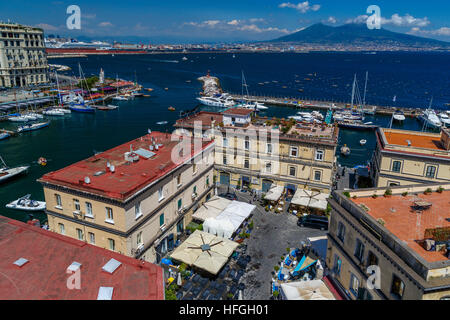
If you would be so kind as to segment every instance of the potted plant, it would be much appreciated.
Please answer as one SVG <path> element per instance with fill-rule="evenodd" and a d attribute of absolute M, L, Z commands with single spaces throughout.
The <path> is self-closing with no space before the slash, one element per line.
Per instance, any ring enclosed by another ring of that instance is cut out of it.
<path fill-rule="evenodd" d="M 402 193 L 402 196 L 405 197 L 408 195 L 408 191 L 407 193 L 406 191 Z"/>
<path fill-rule="evenodd" d="M 425 195 L 431 194 L 432 193 L 432 189 L 431 188 L 427 188 L 424 192 Z"/>
<path fill-rule="evenodd" d="M 389 188 L 387 188 L 384 194 L 385 197 L 390 197 L 392 194 L 392 190 Z"/>
<path fill-rule="evenodd" d="M 444 190 L 445 189 L 440 186 L 437 190 L 438 193 L 442 193 Z"/>
<path fill-rule="evenodd" d="M 279 296 L 279 291 L 275 291 L 273 292 L 273 296 L 277 301 Z"/>
<path fill-rule="evenodd" d="M 232 300 L 234 296 L 232 293 L 228 293 L 227 295 L 227 299 L 230 300 Z"/>
<path fill-rule="evenodd" d="M 378 197 L 375 193 L 374 195 L 373 193 L 372 198 L 376 199 Z"/>

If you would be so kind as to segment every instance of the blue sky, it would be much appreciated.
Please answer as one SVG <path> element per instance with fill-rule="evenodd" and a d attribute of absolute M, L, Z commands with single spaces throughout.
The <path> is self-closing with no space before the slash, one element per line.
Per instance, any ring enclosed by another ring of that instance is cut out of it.
<path fill-rule="evenodd" d="M 450 41 L 450 1 L 444 0 L 419 1 L 415 0 L 406 1 L 324 0 L 299 1 L 269 0 L 228 0 L 224 1 L 210 0 L 121 0 L 80 0 L 60 1 L 2 0 L 0 4 L 0 20 L 9 20 L 25 24 L 43 27 L 46 33 L 77 37 L 84 36 L 95 39 L 110 37 L 122 38 L 131 36 L 155 43 L 167 42 L 172 43 L 266 40 L 292 33 L 317 22 L 335 26 L 354 21 L 364 22 L 367 6 L 377 4 L 381 9 L 383 27 L 390 30 L 443 40 Z M 66 26 L 66 8 L 73 4 L 80 6 L 82 21 L 81 30 L 68 30 Z"/>

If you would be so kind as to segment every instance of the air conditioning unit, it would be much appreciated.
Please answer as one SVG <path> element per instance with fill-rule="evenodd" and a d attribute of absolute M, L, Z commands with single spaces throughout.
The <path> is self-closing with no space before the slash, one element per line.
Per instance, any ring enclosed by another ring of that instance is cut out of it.
<path fill-rule="evenodd" d="M 164 225 L 160 226 L 161 231 L 164 231 L 166 228 L 166 224 L 162 224 Z"/>
<path fill-rule="evenodd" d="M 193 193 L 192 195 L 192 199 L 196 199 L 198 197 L 197 193 Z"/>

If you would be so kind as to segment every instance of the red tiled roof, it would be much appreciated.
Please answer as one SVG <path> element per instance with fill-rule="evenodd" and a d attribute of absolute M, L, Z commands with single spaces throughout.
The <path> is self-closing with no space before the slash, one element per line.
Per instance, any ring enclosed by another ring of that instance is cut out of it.
<path fill-rule="evenodd" d="M 393 132 L 388 130 L 384 130 L 384 134 L 386 138 L 388 144 L 403 146 L 408 146 L 408 141 L 410 141 L 412 147 L 423 148 L 427 149 L 440 150 L 446 150 L 442 146 L 440 139 L 440 135 L 437 134 L 433 136 L 428 134 L 421 134 L 418 132 L 414 132 L 408 133 L 407 131 L 403 132 Z"/>
<path fill-rule="evenodd" d="M 194 122 L 200 122 L 203 127 L 207 126 L 207 127 L 211 126 L 213 120 L 216 124 L 217 125 L 223 121 L 223 116 L 221 113 L 209 112 L 202 111 L 198 113 L 197 114 L 180 119 L 176 121 L 175 127 L 192 127 L 194 126 Z"/>
<path fill-rule="evenodd" d="M 234 109 L 229 109 L 223 112 L 223 114 L 232 115 L 248 115 L 255 111 L 251 109 L 241 108 L 232 108 Z"/>
<path fill-rule="evenodd" d="M 380 197 L 376 198 L 368 197 L 362 197 L 351 200 L 358 205 L 363 204 L 369 208 L 368 214 L 376 220 L 382 218 L 385 222 L 384 227 L 401 240 L 406 242 L 411 249 L 415 251 L 427 261 L 432 262 L 447 260 L 442 253 L 434 251 L 427 251 L 416 242 L 424 239 L 426 229 L 434 229 L 440 227 L 450 227 L 450 210 L 450 191 L 444 191 L 441 193 L 433 192 L 432 194 L 426 195 L 422 194 L 405 196 L 395 195 L 388 197 Z M 413 210 L 414 201 L 420 199 L 433 204 L 430 209 L 425 210 L 420 214 Z"/>
<path fill-rule="evenodd" d="M 122 201 L 126 199 L 174 169 L 182 165 L 172 162 L 172 150 L 180 143 L 177 141 L 172 141 L 172 135 L 158 132 L 152 132 L 152 133 L 121 145 L 87 159 L 80 161 L 60 170 L 48 173 L 39 179 L 40 182 L 53 184 L 91 193 Z M 139 156 L 139 162 L 130 163 L 125 160 L 124 154 L 130 151 L 130 146 L 135 151 L 141 148 L 145 149 L 149 152 L 149 147 L 152 143 L 152 138 L 158 144 L 162 144 L 158 151 L 152 150 L 156 155 L 148 159 Z M 202 150 L 197 152 L 198 154 L 214 142 L 204 140 L 201 142 Z M 116 168 L 114 173 L 107 169 L 108 162 Z M 184 156 L 183 160 L 187 161 L 192 158 L 190 154 Z M 194 155 L 194 143 L 191 144 L 191 154 Z M 84 183 L 85 177 L 89 177 L 90 183 Z M 95 175 L 103 171 L 101 175 Z"/>
<path fill-rule="evenodd" d="M 163 271 L 161 267 L 150 263 L 141 261 L 61 235 L 5 217 L 0 216 L 0 299 L 35 300 L 93 300 L 97 299 L 99 287 L 114 287 L 112 300 L 164 300 Z M 80 272 L 81 278 L 80 289 L 67 289 L 67 280 L 73 274 L 65 272 L 74 261 L 81 264 Z M 121 262 L 121 266 L 111 275 L 101 269 L 111 258 Z M 21 267 L 12 264 L 21 257 L 30 261 Z"/>

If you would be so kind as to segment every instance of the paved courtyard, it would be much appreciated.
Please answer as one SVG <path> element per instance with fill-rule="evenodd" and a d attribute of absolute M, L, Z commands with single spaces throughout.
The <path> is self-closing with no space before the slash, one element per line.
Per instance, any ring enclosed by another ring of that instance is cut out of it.
<path fill-rule="evenodd" d="M 288 213 L 277 214 L 265 211 L 258 202 L 254 202 L 257 207 L 253 214 L 254 228 L 250 238 L 245 241 L 247 245 L 247 254 L 251 256 L 251 261 L 248 266 L 246 272 L 240 281 L 244 283 L 246 288 L 243 293 L 244 300 L 268 300 L 271 295 L 271 282 L 275 265 L 279 264 L 281 256 L 286 254 L 286 248 L 295 248 L 300 247 L 301 241 L 305 241 L 309 237 L 316 237 L 325 235 L 327 231 L 322 231 L 314 229 L 297 227 L 297 217 Z M 250 202 L 251 196 L 247 193 L 236 192 L 239 201 Z"/>

